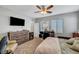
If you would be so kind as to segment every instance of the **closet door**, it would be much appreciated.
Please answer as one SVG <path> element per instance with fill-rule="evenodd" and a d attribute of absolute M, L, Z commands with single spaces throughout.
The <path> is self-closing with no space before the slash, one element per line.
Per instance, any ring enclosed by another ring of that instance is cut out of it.
<path fill-rule="evenodd" d="M 34 23 L 34 37 L 39 37 L 39 23 Z"/>

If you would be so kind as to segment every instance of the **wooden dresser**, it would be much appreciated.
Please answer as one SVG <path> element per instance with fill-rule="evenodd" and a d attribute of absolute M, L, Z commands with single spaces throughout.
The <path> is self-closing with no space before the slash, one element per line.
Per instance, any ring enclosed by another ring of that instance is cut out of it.
<path fill-rule="evenodd" d="M 29 40 L 29 31 L 27 30 L 22 30 L 22 31 L 10 32 L 8 33 L 9 39 L 10 40 L 16 40 L 18 44 L 21 44 Z"/>
<path fill-rule="evenodd" d="M 34 38 L 34 32 L 29 32 L 29 40 L 35 39 Z"/>

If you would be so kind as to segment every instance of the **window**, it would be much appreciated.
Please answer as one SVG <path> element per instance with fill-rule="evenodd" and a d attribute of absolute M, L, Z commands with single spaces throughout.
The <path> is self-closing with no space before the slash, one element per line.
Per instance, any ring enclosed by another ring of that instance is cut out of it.
<path fill-rule="evenodd" d="M 41 21 L 39 27 L 39 31 L 44 31 L 46 27 L 49 31 L 50 31 L 54 30 L 56 34 L 57 33 L 63 33 L 63 29 L 64 25 L 63 27 L 64 23 L 63 19 L 54 19 L 56 20 L 45 21 Z"/>
<path fill-rule="evenodd" d="M 57 24 L 56 22 L 57 28 L 56 26 L 57 30 L 56 28 L 57 32 L 58 33 L 63 33 L 63 27 L 64 23 L 63 25 L 63 20 L 57 20 Z"/>
<path fill-rule="evenodd" d="M 57 33 L 63 33 L 63 20 L 62 19 L 58 19 L 56 20 L 51 20 L 51 24 L 50 27 L 51 25 L 51 30 L 53 30 Z"/>
<path fill-rule="evenodd" d="M 51 30 L 52 30 L 56 32 L 56 20 L 51 20 L 50 24 L 51 28 L 50 26 Z"/>

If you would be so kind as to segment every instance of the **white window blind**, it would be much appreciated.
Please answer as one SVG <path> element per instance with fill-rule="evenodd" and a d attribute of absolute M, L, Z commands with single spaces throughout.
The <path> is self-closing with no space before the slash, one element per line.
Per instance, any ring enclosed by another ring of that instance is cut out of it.
<path fill-rule="evenodd" d="M 57 28 L 56 26 L 57 30 L 56 28 L 57 32 L 58 33 L 63 33 L 63 27 L 64 23 L 63 25 L 63 20 L 57 20 L 57 24 L 56 22 Z"/>
<path fill-rule="evenodd" d="M 51 20 L 51 24 L 50 27 L 51 25 L 51 30 L 53 30 L 57 33 L 63 33 L 63 24 L 64 26 L 63 21 L 62 19 L 57 19 L 59 20 Z"/>
<path fill-rule="evenodd" d="M 51 23 L 50 25 L 51 27 L 50 26 L 51 30 L 52 30 L 56 32 L 56 20 L 51 20 L 50 24 Z"/>

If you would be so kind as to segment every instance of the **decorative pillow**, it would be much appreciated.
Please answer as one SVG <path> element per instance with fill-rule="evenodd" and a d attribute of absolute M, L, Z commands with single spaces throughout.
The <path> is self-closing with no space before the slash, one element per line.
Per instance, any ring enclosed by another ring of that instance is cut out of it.
<path fill-rule="evenodd" d="M 75 40 L 73 44 L 70 48 L 74 50 L 79 52 L 79 40 Z"/>
<path fill-rule="evenodd" d="M 0 41 L 1 41 L 3 37 L 0 33 Z"/>
<path fill-rule="evenodd" d="M 4 36 L 0 42 L 0 54 L 5 52 L 5 49 L 7 45 L 7 36 Z"/>
<path fill-rule="evenodd" d="M 73 45 L 75 38 L 72 38 L 68 40 L 67 39 L 66 43 L 72 45 Z"/>

